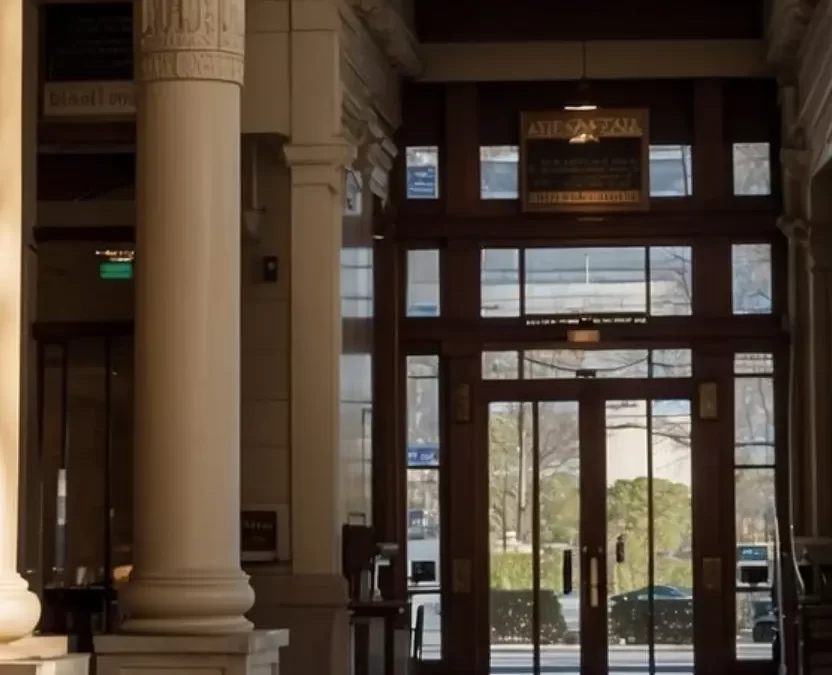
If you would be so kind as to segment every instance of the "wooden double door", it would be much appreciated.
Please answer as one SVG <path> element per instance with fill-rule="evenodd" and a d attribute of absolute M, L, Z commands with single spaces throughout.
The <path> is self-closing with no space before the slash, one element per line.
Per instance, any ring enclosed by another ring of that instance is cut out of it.
<path fill-rule="evenodd" d="M 699 673 L 730 670 L 742 660 L 767 671 L 772 656 L 770 640 L 756 644 L 735 619 L 738 564 L 732 495 L 734 478 L 733 409 L 730 375 L 709 381 L 694 377 L 690 364 L 659 363 L 659 350 L 650 350 L 647 363 L 575 370 L 562 379 L 535 378 L 534 369 L 552 369 L 552 362 L 524 364 L 528 379 L 490 375 L 484 354 L 482 378 L 474 392 L 471 425 L 475 430 L 470 456 L 458 441 L 459 456 L 448 458 L 448 531 L 444 537 L 450 580 L 443 600 L 452 673 L 465 666 L 476 672 L 509 675 L 524 673 Z M 449 437 L 460 439 L 466 425 L 450 422 Z M 453 370 L 451 366 L 450 416 L 454 415 Z M 774 509 L 759 516 L 774 528 Z M 765 564 L 772 565 L 773 548 L 765 544 Z"/>

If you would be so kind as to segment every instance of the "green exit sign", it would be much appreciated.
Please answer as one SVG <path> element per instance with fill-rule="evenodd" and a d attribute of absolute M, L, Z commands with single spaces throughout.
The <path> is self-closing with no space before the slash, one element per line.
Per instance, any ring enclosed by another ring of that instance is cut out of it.
<path fill-rule="evenodd" d="M 133 261 L 106 261 L 100 263 L 99 270 L 100 279 L 105 280 L 129 280 L 133 278 Z"/>

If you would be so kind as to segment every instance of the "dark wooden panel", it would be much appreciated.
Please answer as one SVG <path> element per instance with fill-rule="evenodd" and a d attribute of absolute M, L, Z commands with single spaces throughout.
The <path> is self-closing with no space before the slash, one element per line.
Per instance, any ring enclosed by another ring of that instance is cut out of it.
<path fill-rule="evenodd" d="M 69 200 L 94 198 L 111 191 L 134 186 L 135 182 L 135 156 L 131 153 L 118 154 L 41 154 L 38 159 L 38 199 L 43 200 Z"/>
<path fill-rule="evenodd" d="M 74 123 L 43 121 L 38 124 L 38 142 L 40 147 L 52 145 L 135 145 L 136 139 L 136 125 L 133 121 L 121 122 L 96 122 Z"/>
<path fill-rule="evenodd" d="M 725 130 L 727 139 L 733 143 L 774 142 L 779 139 L 780 117 L 778 104 L 777 81 L 771 78 L 764 79 L 731 79 L 723 80 L 725 119 Z"/>
<path fill-rule="evenodd" d="M 577 217 L 573 215 L 535 214 L 520 215 L 518 201 L 501 202 L 502 211 L 480 217 L 422 216 L 408 214 L 400 216 L 397 225 L 397 237 L 401 240 L 426 242 L 431 240 L 460 238 L 482 240 L 491 245 L 502 242 L 523 240 L 526 244 L 538 240 L 582 242 L 603 238 L 618 244 L 633 239 L 651 238 L 664 241 L 679 237 L 689 239 L 696 236 L 709 235 L 768 236 L 776 233 L 776 213 L 769 207 L 761 208 L 758 201 L 756 210 L 728 210 L 717 212 L 695 212 L 680 210 L 639 214 L 617 214 L 600 217 Z M 678 204 L 686 200 L 667 200 Z M 663 200 L 653 200 L 657 207 Z"/>
<path fill-rule="evenodd" d="M 444 124 L 445 86 L 438 84 L 409 84 L 402 85 L 402 124 L 397 138 L 403 146 L 412 146 L 439 145 L 443 137 Z"/>
<path fill-rule="evenodd" d="M 693 82 L 688 80 L 662 80 L 658 81 L 595 81 L 590 84 L 588 96 L 600 108 L 648 108 L 650 112 L 650 138 L 652 144 L 680 144 L 691 143 L 693 139 Z M 577 83 L 516 82 L 512 83 L 483 83 L 479 85 L 480 139 L 481 145 L 518 145 L 520 113 L 526 111 L 560 109 L 577 95 Z"/>
<path fill-rule="evenodd" d="M 419 0 L 415 5 L 415 16 L 418 37 L 425 42 L 500 41 L 521 40 L 672 39 L 761 38 L 763 29 L 763 3 L 758 0 L 702 0 L 696 3 L 670 2 L 666 0 L 595 0 L 589 3 L 559 0 L 480 0 Z"/>

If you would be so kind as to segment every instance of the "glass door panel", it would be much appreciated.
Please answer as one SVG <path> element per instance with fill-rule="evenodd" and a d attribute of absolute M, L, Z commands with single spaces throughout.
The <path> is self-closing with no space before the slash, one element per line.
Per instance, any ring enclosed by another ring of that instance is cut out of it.
<path fill-rule="evenodd" d="M 561 671 L 578 673 L 581 666 L 581 621 L 579 564 L 581 508 L 580 499 L 580 456 L 578 403 L 572 402 L 526 402 L 492 403 L 489 408 L 490 544 L 490 660 L 492 672 L 523 673 Z"/>
<path fill-rule="evenodd" d="M 693 608 L 691 462 L 690 435 L 691 413 L 689 400 L 639 400 L 609 400 L 605 402 L 606 438 L 606 497 L 607 609 L 610 635 L 609 671 L 676 672 L 693 672 Z"/>
<path fill-rule="evenodd" d="M 489 405 L 489 539 L 490 561 L 489 599 L 490 615 L 490 660 L 492 672 L 505 672 L 510 669 L 529 674 L 535 670 L 537 638 L 535 634 L 536 612 L 534 600 L 536 559 L 532 538 L 532 501 L 531 496 L 533 477 L 533 403 L 497 402 Z"/>
<path fill-rule="evenodd" d="M 579 406 L 575 401 L 562 402 L 537 402 L 535 450 L 537 544 L 535 549 L 539 558 L 540 572 L 539 601 L 540 625 L 539 629 L 541 672 L 564 671 L 578 673 L 581 667 L 581 599 L 578 557 L 581 549 L 581 537 Z"/>

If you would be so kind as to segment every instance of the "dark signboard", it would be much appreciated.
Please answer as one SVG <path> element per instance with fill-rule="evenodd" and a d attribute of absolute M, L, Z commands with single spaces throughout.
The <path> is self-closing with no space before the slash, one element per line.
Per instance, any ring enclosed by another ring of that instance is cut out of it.
<path fill-rule="evenodd" d="M 45 66 L 44 77 L 47 82 L 115 81 L 133 81 L 133 2 L 96 3 L 42 4 L 45 48 Z"/>
<path fill-rule="evenodd" d="M 649 206 L 649 119 L 647 110 L 597 110 L 586 112 L 557 111 L 522 113 L 521 118 L 521 197 L 524 211 L 535 212 L 616 211 L 646 210 Z"/>
<path fill-rule="evenodd" d="M 241 561 L 246 562 L 275 562 L 278 558 L 278 515 L 276 510 L 247 510 L 241 512 Z"/>

